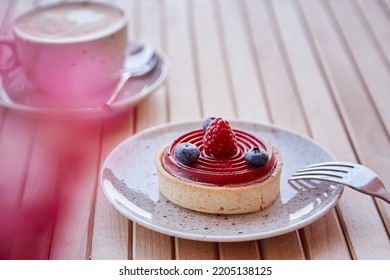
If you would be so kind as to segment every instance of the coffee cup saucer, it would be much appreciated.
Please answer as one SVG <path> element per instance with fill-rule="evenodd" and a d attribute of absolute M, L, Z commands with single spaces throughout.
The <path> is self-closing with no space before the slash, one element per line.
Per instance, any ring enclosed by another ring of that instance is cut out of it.
<path fill-rule="evenodd" d="M 63 102 L 52 102 L 45 95 L 35 91 L 27 81 L 22 70 L 17 68 L 2 75 L 0 81 L 0 106 L 29 115 L 43 116 L 48 115 L 86 117 L 91 117 L 95 118 L 108 116 L 129 110 L 134 107 L 152 93 L 165 81 L 168 71 L 168 61 L 166 57 L 163 53 L 156 51 L 159 60 L 155 68 L 149 73 L 143 76 L 130 78 L 117 98 L 109 107 L 104 104 L 109 98 L 112 92 L 108 90 L 90 97 L 87 102 L 81 102 L 77 105 L 71 102 L 72 106 Z"/>

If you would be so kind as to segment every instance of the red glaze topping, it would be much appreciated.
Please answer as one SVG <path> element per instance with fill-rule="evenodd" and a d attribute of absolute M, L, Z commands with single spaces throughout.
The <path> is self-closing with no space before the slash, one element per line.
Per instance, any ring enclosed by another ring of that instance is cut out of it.
<path fill-rule="evenodd" d="M 163 164 L 166 170 L 174 176 L 188 181 L 192 181 L 200 183 L 211 184 L 222 186 L 229 186 L 240 185 L 254 181 L 266 179 L 270 173 L 274 168 L 276 161 L 273 149 L 269 143 L 258 138 L 242 130 L 233 129 L 236 136 L 238 149 L 234 155 L 227 157 L 216 157 L 205 153 L 203 142 L 204 133 L 202 129 L 198 129 L 187 133 L 181 136 L 172 143 L 167 149 L 163 157 Z M 190 166 L 186 166 L 177 160 L 174 155 L 174 147 L 179 143 L 185 143 L 186 141 L 197 146 L 200 151 L 200 155 L 197 161 Z M 259 147 L 263 149 L 268 153 L 269 159 L 266 165 L 259 167 L 251 167 L 245 161 L 245 153 L 253 147 Z"/>

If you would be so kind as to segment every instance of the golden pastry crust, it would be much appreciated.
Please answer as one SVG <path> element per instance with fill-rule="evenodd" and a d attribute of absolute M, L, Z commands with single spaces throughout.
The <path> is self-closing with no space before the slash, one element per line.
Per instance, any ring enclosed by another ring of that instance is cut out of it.
<path fill-rule="evenodd" d="M 164 168 L 162 159 L 167 148 L 165 146 L 158 154 L 155 159 L 155 163 L 157 170 L 158 183 L 160 191 L 165 197 L 174 203 L 182 207 L 201 212 L 216 214 L 234 214 L 247 213 L 261 210 L 272 204 L 279 195 L 280 187 L 280 179 L 283 162 L 281 156 L 274 147 L 276 161 L 276 165 L 267 178 L 260 181 L 253 181 L 247 184 L 238 186 L 217 186 L 184 180 L 174 176 L 168 172 Z"/>

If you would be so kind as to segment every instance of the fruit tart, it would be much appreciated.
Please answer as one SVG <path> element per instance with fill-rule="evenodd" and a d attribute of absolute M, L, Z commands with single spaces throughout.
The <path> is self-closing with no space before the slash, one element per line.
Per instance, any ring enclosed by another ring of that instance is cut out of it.
<path fill-rule="evenodd" d="M 283 163 L 282 158 L 276 147 L 268 141 L 260 138 L 240 129 L 232 128 L 227 120 L 220 118 L 207 118 L 199 128 L 184 134 L 168 145 L 162 148 L 157 155 L 155 161 L 157 171 L 159 190 L 168 200 L 182 207 L 201 212 L 219 214 L 232 214 L 247 213 L 261 210 L 272 204 L 279 194 L 281 172 Z"/>

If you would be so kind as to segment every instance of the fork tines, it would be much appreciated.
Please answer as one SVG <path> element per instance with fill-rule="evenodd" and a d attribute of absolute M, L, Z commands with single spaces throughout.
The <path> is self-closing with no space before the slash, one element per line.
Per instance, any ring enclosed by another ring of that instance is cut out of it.
<path fill-rule="evenodd" d="M 355 167 L 349 163 L 345 162 L 322 162 L 324 163 L 312 164 L 304 167 L 296 171 L 296 173 L 291 176 L 288 180 L 312 179 L 327 180 L 335 180 L 344 178 L 348 173 L 348 172 Z"/>
<path fill-rule="evenodd" d="M 303 168 L 304 169 L 314 167 L 335 167 L 354 168 L 354 165 L 348 162 L 332 161 L 330 162 L 324 162 L 308 165 Z"/>

